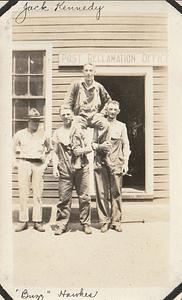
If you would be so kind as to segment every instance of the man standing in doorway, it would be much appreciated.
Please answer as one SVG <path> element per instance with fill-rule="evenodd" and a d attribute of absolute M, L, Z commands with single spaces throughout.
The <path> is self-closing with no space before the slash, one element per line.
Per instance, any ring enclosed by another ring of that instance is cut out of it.
<path fill-rule="evenodd" d="M 66 231 L 70 218 L 72 197 L 72 193 L 74 186 L 78 195 L 79 200 L 80 222 L 83 227 L 83 231 L 87 234 L 92 234 L 91 226 L 91 200 L 89 194 L 89 163 L 86 155 L 92 151 L 91 146 L 89 148 L 84 131 L 87 125 L 85 120 L 81 120 L 78 129 L 72 128 L 73 113 L 69 106 L 63 105 L 60 110 L 60 115 L 63 125 L 54 132 L 53 137 L 53 145 L 54 149 L 53 154 L 53 175 L 57 178 L 59 178 L 59 202 L 57 205 L 57 226 L 55 231 L 55 235 L 60 235 Z"/>
<path fill-rule="evenodd" d="M 121 223 L 122 215 L 122 209 L 121 205 L 122 201 L 122 177 L 127 173 L 128 169 L 128 163 L 130 152 L 129 140 L 128 139 L 126 125 L 115 119 L 120 111 L 119 107 L 119 103 L 116 101 L 110 101 L 107 106 L 107 119 L 109 123 L 110 139 L 110 146 L 107 141 L 102 141 L 99 136 L 95 138 L 93 144 L 93 148 L 95 152 L 95 160 L 94 173 L 96 189 L 96 194 L 97 208 L 99 219 L 101 226 L 101 232 L 104 233 L 109 229 L 109 225 L 118 232 L 122 231 Z M 109 161 L 109 165 L 105 163 L 105 156 L 107 156 Z M 111 214 L 110 211 L 109 198 L 111 203 Z"/>
<path fill-rule="evenodd" d="M 34 229 L 40 232 L 44 232 L 45 230 L 42 224 L 42 205 L 43 179 L 43 175 L 48 163 L 50 158 L 49 154 L 51 150 L 50 141 L 46 136 L 45 131 L 39 128 L 39 124 L 41 119 L 43 118 L 38 111 L 34 107 L 29 111 L 28 118 L 28 127 L 24 129 L 20 130 L 14 135 L 13 140 L 13 167 L 18 168 L 18 176 L 19 190 L 20 204 L 19 223 L 16 228 L 15 231 L 19 232 L 28 229 L 29 214 L 28 203 L 30 185 L 30 181 L 32 181 L 33 201 L 33 211 L 32 220 L 34 223 Z M 16 157 L 17 148 L 20 152 L 18 159 Z M 46 156 L 46 151 L 48 155 Z"/>

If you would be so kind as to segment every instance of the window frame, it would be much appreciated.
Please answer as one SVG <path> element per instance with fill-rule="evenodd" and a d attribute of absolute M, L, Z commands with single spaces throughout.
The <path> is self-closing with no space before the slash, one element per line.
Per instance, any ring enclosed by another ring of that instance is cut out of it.
<path fill-rule="evenodd" d="M 42 75 L 45 77 L 45 88 L 44 92 L 45 104 L 45 120 L 44 118 L 45 124 L 45 129 L 47 133 L 51 136 L 52 128 L 52 45 L 48 43 L 28 42 L 22 45 L 22 43 L 18 42 L 14 42 L 13 44 L 12 51 L 12 55 L 14 51 L 45 51 L 45 64 L 44 68 L 45 72 L 46 73 Z M 14 98 L 12 93 L 12 100 Z"/>

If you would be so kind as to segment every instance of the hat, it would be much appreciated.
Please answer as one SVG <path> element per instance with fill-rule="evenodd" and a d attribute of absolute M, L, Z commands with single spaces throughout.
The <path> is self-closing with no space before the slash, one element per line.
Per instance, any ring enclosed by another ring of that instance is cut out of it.
<path fill-rule="evenodd" d="M 28 114 L 28 118 L 29 120 L 32 119 L 38 120 L 43 119 L 43 116 L 40 116 L 40 114 L 37 109 L 34 108 L 30 109 L 30 110 Z"/>

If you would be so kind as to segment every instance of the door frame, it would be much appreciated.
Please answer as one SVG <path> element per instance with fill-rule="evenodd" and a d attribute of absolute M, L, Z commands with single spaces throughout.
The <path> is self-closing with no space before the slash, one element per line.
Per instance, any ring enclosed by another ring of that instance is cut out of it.
<path fill-rule="evenodd" d="M 96 76 L 144 76 L 145 81 L 144 86 L 145 92 L 144 90 L 145 112 L 145 188 L 142 192 L 134 189 L 128 188 L 123 188 L 123 194 L 124 198 L 146 198 L 148 199 L 153 198 L 153 67 L 134 67 L 136 66 L 129 67 L 113 66 L 115 67 L 105 66 L 98 66 L 96 70 Z"/>

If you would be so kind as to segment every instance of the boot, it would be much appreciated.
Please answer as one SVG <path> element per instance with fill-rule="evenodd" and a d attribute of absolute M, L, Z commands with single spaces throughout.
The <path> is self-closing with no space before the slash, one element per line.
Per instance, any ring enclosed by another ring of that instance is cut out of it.
<path fill-rule="evenodd" d="M 104 233 L 108 231 L 109 229 L 109 224 L 105 223 L 101 226 L 101 232 Z"/>
<path fill-rule="evenodd" d="M 40 232 L 45 232 L 45 228 L 44 230 L 43 225 L 41 222 L 35 222 L 34 225 L 34 229 Z"/>
<path fill-rule="evenodd" d="M 60 235 L 66 232 L 66 228 L 62 228 L 58 226 L 58 228 L 57 226 L 54 232 L 54 235 Z"/>
<path fill-rule="evenodd" d="M 121 223 L 116 224 L 118 225 L 112 225 L 112 229 L 116 230 L 114 231 L 122 232 L 122 227 Z"/>
<path fill-rule="evenodd" d="M 86 224 L 84 225 L 83 226 L 83 231 L 87 234 L 92 234 L 92 230 L 90 225 Z"/>
<path fill-rule="evenodd" d="M 23 231 L 27 229 L 28 229 L 28 223 L 26 222 L 21 222 L 18 224 L 17 225 L 15 229 L 15 232 L 18 232 Z"/>

